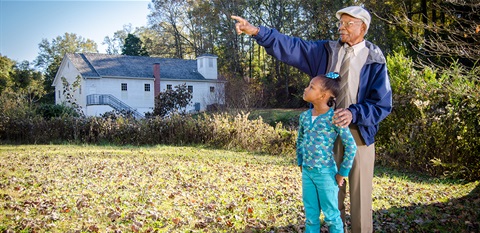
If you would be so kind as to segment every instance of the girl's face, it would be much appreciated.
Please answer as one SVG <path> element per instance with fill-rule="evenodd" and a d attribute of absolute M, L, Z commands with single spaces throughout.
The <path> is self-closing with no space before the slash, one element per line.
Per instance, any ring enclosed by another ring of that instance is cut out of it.
<path fill-rule="evenodd" d="M 316 77 L 312 79 L 309 84 L 304 90 L 303 97 L 304 100 L 311 103 L 315 102 L 317 100 L 321 99 L 322 94 L 324 94 L 325 90 L 324 92 L 323 84 L 320 79 L 321 78 Z"/>

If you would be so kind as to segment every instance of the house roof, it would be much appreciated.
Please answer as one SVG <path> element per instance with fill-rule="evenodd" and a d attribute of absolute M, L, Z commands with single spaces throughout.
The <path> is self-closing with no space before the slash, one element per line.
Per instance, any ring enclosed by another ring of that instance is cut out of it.
<path fill-rule="evenodd" d="M 190 60 L 167 58 L 137 56 L 115 55 L 92 53 L 77 53 L 66 55 L 71 61 L 84 78 L 117 77 L 142 78 L 153 78 L 153 63 L 160 63 L 160 77 L 163 79 L 200 80 L 206 80 L 197 70 L 197 60 Z"/>

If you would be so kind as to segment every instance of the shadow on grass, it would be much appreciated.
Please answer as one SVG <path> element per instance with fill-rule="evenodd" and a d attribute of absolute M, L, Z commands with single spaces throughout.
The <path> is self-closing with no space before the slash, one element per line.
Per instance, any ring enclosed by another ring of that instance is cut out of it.
<path fill-rule="evenodd" d="M 480 232 L 480 184 L 478 184 L 469 194 L 461 198 L 451 199 L 446 202 L 440 202 L 427 205 L 414 205 L 406 207 L 394 207 L 387 209 L 378 210 L 373 213 L 375 232 L 436 232 L 447 233 L 457 232 L 461 233 Z"/>
<path fill-rule="evenodd" d="M 404 171 L 376 165 L 375 167 L 374 176 L 377 177 L 400 178 L 407 181 L 418 183 L 420 182 L 426 184 L 465 184 L 470 182 L 460 179 L 447 179 L 438 177 L 434 177 L 427 175 L 420 173 L 422 172 L 408 171 Z"/>
<path fill-rule="evenodd" d="M 480 232 L 480 183 L 468 195 L 461 198 L 451 199 L 447 202 L 443 203 L 437 203 L 426 205 L 414 205 L 406 207 L 395 207 L 374 211 L 373 215 L 374 223 L 374 233 L 409 233 L 413 232 L 418 233 L 473 233 Z M 278 227 L 258 229 L 247 228 L 243 232 L 247 233 L 254 232 L 273 232 L 278 233 L 303 232 L 304 228 L 303 224 Z M 322 233 L 328 232 L 326 227 L 322 225 Z"/>
<path fill-rule="evenodd" d="M 467 195 L 460 198 L 452 198 L 447 201 L 437 202 L 430 204 L 414 204 L 409 206 L 393 207 L 386 209 L 377 210 L 373 212 L 374 233 L 408 233 L 412 232 L 419 233 L 475 233 L 480 232 L 480 183 L 478 183 L 472 191 Z M 405 180 L 422 183 L 431 184 L 449 184 L 456 185 L 468 183 L 460 180 L 449 180 L 434 178 L 412 173 L 397 172 L 379 167 L 375 172 L 375 176 L 389 177 L 393 179 L 400 177 Z M 273 232 L 277 233 L 298 232 L 304 232 L 304 224 L 298 224 L 278 227 L 255 228 L 257 229 L 247 228 L 242 232 Z M 327 228 L 323 223 L 321 233 L 328 232 Z M 351 217 L 347 215 L 347 223 Z M 405 198 L 408 194 L 404 193 L 404 194 Z M 396 195 L 395 193 L 390 195 Z"/>

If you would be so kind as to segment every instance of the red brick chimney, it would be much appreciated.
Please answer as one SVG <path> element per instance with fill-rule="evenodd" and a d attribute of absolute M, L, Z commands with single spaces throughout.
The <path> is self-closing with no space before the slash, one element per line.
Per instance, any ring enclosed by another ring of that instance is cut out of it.
<path fill-rule="evenodd" d="M 153 66 L 154 84 L 154 97 L 156 97 L 160 92 L 160 63 L 154 63 Z"/>

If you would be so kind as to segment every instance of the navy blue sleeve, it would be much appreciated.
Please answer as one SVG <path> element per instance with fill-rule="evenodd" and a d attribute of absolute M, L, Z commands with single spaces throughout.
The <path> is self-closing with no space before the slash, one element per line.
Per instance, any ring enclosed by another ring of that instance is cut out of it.
<path fill-rule="evenodd" d="M 354 104 L 348 107 L 353 117 L 352 122 L 360 126 L 376 126 L 389 115 L 392 109 L 392 92 L 387 71 L 386 64 L 374 64 L 368 65 L 365 71 L 369 80 L 366 84 L 366 86 L 362 86 L 358 89 L 360 90 L 358 104 Z"/>
<path fill-rule="evenodd" d="M 312 77 L 325 73 L 325 68 L 327 64 L 327 52 L 324 45 L 327 41 L 306 41 L 296 37 L 292 37 L 280 33 L 276 30 L 260 26 L 259 33 L 254 37 L 259 45 L 263 46 L 266 50 L 266 52 L 281 61 L 287 64 L 297 68 Z"/>

